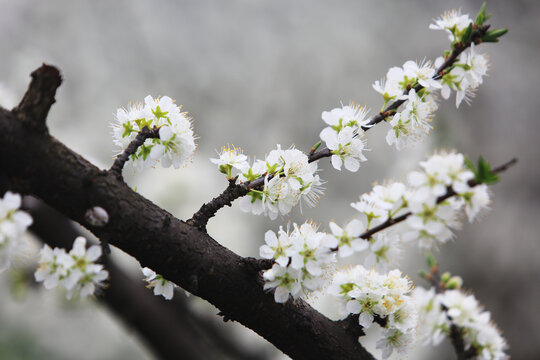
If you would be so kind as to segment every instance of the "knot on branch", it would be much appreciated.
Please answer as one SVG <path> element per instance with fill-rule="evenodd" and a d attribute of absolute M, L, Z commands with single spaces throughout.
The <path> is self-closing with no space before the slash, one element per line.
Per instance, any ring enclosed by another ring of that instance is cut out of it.
<path fill-rule="evenodd" d="M 57 88 L 61 85 L 62 79 L 59 70 L 53 66 L 44 64 L 31 74 L 32 80 L 27 91 L 18 106 L 13 109 L 15 116 L 22 122 L 24 126 L 33 131 L 42 133 L 47 131 L 46 122 L 46 118 L 51 107 L 55 102 L 55 96 Z"/>

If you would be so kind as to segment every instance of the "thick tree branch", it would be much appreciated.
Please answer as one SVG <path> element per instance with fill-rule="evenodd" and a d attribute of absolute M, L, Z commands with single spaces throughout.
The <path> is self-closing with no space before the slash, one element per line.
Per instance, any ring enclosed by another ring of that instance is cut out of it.
<path fill-rule="evenodd" d="M 97 298 L 111 309 L 113 313 L 138 332 L 146 344 L 148 344 L 159 357 L 165 359 L 172 359 L 181 354 L 188 359 L 198 359 L 202 358 L 219 359 L 193 331 L 192 327 L 184 317 L 177 316 L 178 311 L 144 287 L 142 279 L 138 281 L 127 275 L 107 257 L 104 257 L 104 264 L 109 273 L 108 286 Z M 29 212 L 34 220 L 30 230 L 51 247 L 61 247 L 68 250 L 72 247 L 74 239 L 78 236 L 83 236 L 66 217 L 32 197 L 25 197 L 23 205 L 25 211 Z"/>
<path fill-rule="evenodd" d="M 0 167 L 8 178 L 11 190 L 24 194 L 35 195 L 71 219 L 80 223 L 91 231 L 99 238 L 107 241 L 133 256 L 143 265 L 151 268 L 190 292 L 207 300 L 220 309 L 224 315 L 252 329 L 290 356 L 296 359 L 322 358 L 327 359 L 374 359 L 359 343 L 356 337 L 337 323 L 330 320 L 302 301 L 290 301 L 284 304 L 277 304 L 271 293 L 263 291 L 259 265 L 248 258 L 243 258 L 222 246 L 204 232 L 179 220 L 129 188 L 125 183 L 109 172 L 100 170 L 83 158 L 46 133 L 34 133 L 25 129 L 11 112 L 0 108 L 0 140 L 4 147 L 0 157 Z M 104 227 L 95 227 L 85 222 L 84 215 L 87 209 L 95 206 L 102 206 L 109 215 L 109 221 Z"/>
<path fill-rule="evenodd" d="M 13 112 L 16 116 L 27 128 L 37 132 L 43 132 L 47 131 L 46 122 L 46 118 L 51 107 L 55 102 L 55 94 L 62 81 L 59 70 L 55 67 L 44 64 L 31 74 L 32 80 L 28 89 L 18 106 L 13 109 Z"/>

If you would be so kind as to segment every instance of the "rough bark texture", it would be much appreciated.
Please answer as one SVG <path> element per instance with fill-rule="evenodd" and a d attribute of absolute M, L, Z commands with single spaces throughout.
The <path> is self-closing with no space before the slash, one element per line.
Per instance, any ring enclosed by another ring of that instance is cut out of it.
<path fill-rule="evenodd" d="M 264 264 L 255 259 L 241 257 L 221 245 L 204 232 L 178 219 L 135 192 L 113 174 L 96 167 L 45 132 L 32 131 L 32 127 L 23 124 L 20 111 L 16 114 L 0 108 L 0 140 L 3 145 L 3 150 L 0 156 L 0 168 L 8 180 L 10 189 L 17 192 L 36 196 L 68 217 L 86 227 L 99 238 L 121 249 L 136 258 L 143 266 L 147 266 L 195 295 L 205 299 L 220 309 L 224 317 L 237 321 L 255 331 L 294 359 L 374 359 L 358 342 L 356 332 L 348 331 L 348 326 L 330 320 L 302 301 L 289 301 L 285 304 L 276 304 L 271 293 L 263 291 L 260 271 Z M 100 206 L 108 212 L 110 221 L 103 227 L 94 227 L 84 221 L 85 211 L 94 206 Z M 38 70 L 32 74 L 34 78 L 26 97 L 39 76 Z M 31 107 L 24 116 L 31 118 L 33 112 Z"/>

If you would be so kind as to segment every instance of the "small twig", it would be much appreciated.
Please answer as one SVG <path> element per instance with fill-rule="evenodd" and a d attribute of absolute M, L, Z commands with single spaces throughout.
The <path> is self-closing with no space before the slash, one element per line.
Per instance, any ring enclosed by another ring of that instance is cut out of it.
<path fill-rule="evenodd" d="M 196 227 L 200 230 L 206 231 L 205 230 L 209 219 L 215 215 L 218 210 L 225 206 L 231 206 L 232 202 L 236 199 L 247 194 L 250 191 L 247 187 L 235 184 L 236 179 L 231 179 L 227 188 L 224 192 L 206 204 L 203 204 L 199 210 L 195 213 L 191 219 L 187 220 L 187 223 Z"/>
<path fill-rule="evenodd" d="M 159 138 L 159 128 L 155 127 L 152 129 L 147 128 L 149 127 L 144 127 L 137 135 L 135 138 L 128 146 L 115 160 L 109 171 L 114 174 L 119 178 L 122 178 L 122 171 L 125 164 L 129 159 L 129 157 L 137 151 L 138 147 L 144 144 L 145 140 L 151 138 Z"/>
<path fill-rule="evenodd" d="M 55 67 L 44 64 L 31 74 L 32 80 L 23 98 L 17 107 L 12 110 L 18 119 L 29 129 L 33 131 L 42 133 L 47 131 L 46 122 L 46 118 L 51 107 L 55 102 L 55 96 L 57 88 L 61 85 L 62 79 L 59 70 Z"/>
<path fill-rule="evenodd" d="M 363 233 L 359 237 L 367 240 L 373 235 L 378 232 L 383 230 L 395 224 L 403 221 L 409 217 L 412 213 L 410 211 L 400 216 L 395 218 L 390 218 L 383 223 Z M 496 168 L 491 171 L 494 173 L 500 173 L 505 171 L 512 166 L 518 162 L 517 158 L 513 158 L 513 159 Z M 455 191 L 451 188 L 448 188 L 446 194 L 441 196 L 437 200 L 437 204 L 438 204 L 451 197 L 456 195 Z M 479 185 L 476 181 L 472 180 L 471 179 L 467 184 L 472 187 Z"/>

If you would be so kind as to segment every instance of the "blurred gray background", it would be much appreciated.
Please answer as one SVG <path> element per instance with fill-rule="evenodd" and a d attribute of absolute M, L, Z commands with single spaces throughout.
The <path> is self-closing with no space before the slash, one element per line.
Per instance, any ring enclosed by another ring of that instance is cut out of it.
<path fill-rule="evenodd" d="M 323 127 L 320 113 L 352 100 L 378 111 L 382 99 L 370 86 L 392 66 L 400 66 L 407 60 L 435 59 L 449 46 L 445 33 L 428 30 L 428 25 L 445 10 L 458 8 L 474 17 L 482 1 L 260 1 L 251 0 L 173 1 L 59 1 L 0 0 L 0 79 L 7 104 L 10 93 L 18 101 L 27 87 L 30 72 L 45 62 L 60 67 L 64 79 L 48 121 L 52 134 L 100 167 L 109 167 L 114 150 L 109 130 L 115 109 L 148 96 L 171 95 L 193 118 L 199 146 L 191 166 L 176 171 L 152 169 L 140 174 L 126 171 L 129 185 L 184 220 L 227 186 L 225 180 L 207 160 L 227 142 L 241 147 L 248 156 L 261 158 L 278 144 L 309 150 Z M 436 148 L 456 149 L 475 159 L 480 154 L 496 165 L 518 156 L 520 163 L 502 176 L 501 182 L 493 187 L 492 211 L 476 224 L 464 224 L 455 241 L 444 246 L 439 253 L 441 268 L 463 276 L 465 283 L 492 314 L 510 344 L 513 359 L 540 359 L 540 228 L 539 145 L 540 127 L 536 108 L 540 89 L 540 1 L 488 1 L 488 11 L 494 15 L 490 24 L 511 29 L 499 44 L 483 44 L 479 50 L 490 55 L 490 72 L 472 105 L 455 109 L 454 98 L 440 105 L 429 140 L 413 149 L 399 152 L 385 144 L 385 123 L 368 132 L 370 154 L 358 173 L 336 172 L 325 159 L 320 164 L 327 191 L 318 208 L 294 211 L 293 220 L 313 219 L 324 227 L 331 218 L 343 223 L 355 214 L 348 204 L 370 188 L 373 182 L 388 179 L 404 180 L 406 172 Z M 118 322 L 107 310 L 93 303 L 74 304 L 62 301 L 62 294 L 33 289 L 24 296 L 14 296 L 9 290 L 10 274 L 0 274 L 0 359 L 38 358 L 57 359 L 152 359 L 152 355 L 126 325 Z M 244 255 L 257 256 L 265 231 L 286 224 L 288 219 L 271 220 L 242 213 L 237 206 L 221 210 L 208 228 L 218 241 Z M 404 257 L 402 267 L 420 287 L 426 285 L 415 275 L 425 265 L 421 254 L 413 248 Z M 250 332 L 235 328 L 234 333 L 249 346 L 267 346 Z M 455 358 L 447 344 L 435 349 L 438 358 Z M 431 357 L 426 349 L 419 349 L 411 358 Z M 201 311 L 218 312 L 206 304 L 199 304 Z M 118 258 L 135 270 L 132 260 Z"/>

